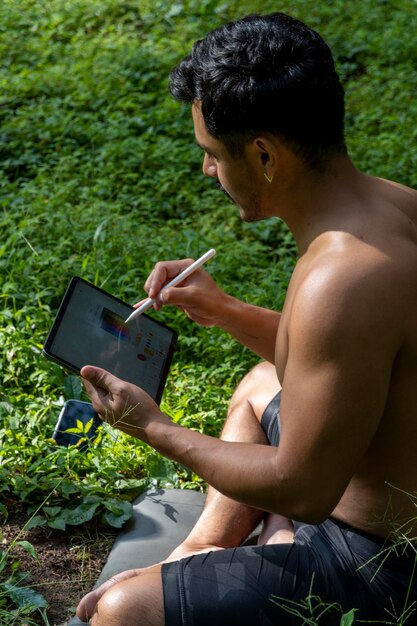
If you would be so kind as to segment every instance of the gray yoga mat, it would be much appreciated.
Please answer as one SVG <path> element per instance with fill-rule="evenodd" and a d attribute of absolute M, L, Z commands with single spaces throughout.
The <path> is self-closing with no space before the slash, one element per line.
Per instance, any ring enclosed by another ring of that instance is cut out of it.
<path fill-rule="evenodd" d="M 193 491 L 176 489 L 168 490 L 157 489 L 144 492 L 133 504 L 133 516 L 117 536 L 107 561 L 96 584 L 98 586 L 119 572 L 133 568 L 144 567 L 157 563 L 167 557 L 173 549 L 179 545 L 186 537 L 200 515 L 205 501 L 205 494 Z M 85 626 L 85 623 L 74 617 L 68 622 L 68 626 Z"/>

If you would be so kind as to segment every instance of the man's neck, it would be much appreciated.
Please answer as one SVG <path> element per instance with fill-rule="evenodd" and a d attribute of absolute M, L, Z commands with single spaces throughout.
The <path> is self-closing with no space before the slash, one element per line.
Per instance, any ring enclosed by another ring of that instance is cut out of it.
<path fill-rule="evenodd" d="M 304 253 L 312 242 L 321 234 L 327 231 L 340 229 L 341 224 L 346 224 L 356 211 L 361 203 L 361 198 L 365 192 L 367 177 L 356 169 L 348 156 L 340 156 L 333 159 L 329 164 L 325 171 L 313 171 L 301 163 L 297 164 L 292 176 L 288 176 L 285 193 L 279 190 L 280 197 L 275 215 L 284 220 L 290 229 L 296 241 L 300 254 Z"/>

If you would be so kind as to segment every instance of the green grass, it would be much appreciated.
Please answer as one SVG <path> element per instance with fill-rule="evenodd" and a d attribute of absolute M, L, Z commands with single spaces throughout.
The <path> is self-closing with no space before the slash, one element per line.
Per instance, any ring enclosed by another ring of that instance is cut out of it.
<path fill-rule="evenodd" d="M 129 515 L 130 500 L 149 482 L 202 489 L 201 480 L 187 470 L 163 459 L 138 441 L 105 429 L 100 442 L 85 453 L 57 448 L 50 437 L 63 400 L 81 394 L 77 381 L 44 358 L 40 351 L 68 281 L 77 274 L 130 302 L 141 298 L 143 282 L 156 260 L 199 255 L 212 246 L 219 251 L 208 269 L 225 290 L 261 306 L 280 308 L 296 255 L 293 240 L 283 224 L 273 220 L 257 224 L 242 224 L 236 211 L 201 174 L 201 156 L 194 144 L 189 109 L 173 102 L 168 93 L 168 72 L 210 27 L 254 11 L 286 10 L 319 30 L 334 50 L 347 93 L 347 142 L 356 164 L 369 173 L 389 177 L 409 185 L 417 185 L 416 126 L 416 9 L 414 0 L 290 1 L 209 0 L 169 2 L 165 0 L 4 0 L 0 5 L 0 365 L 2 381 L 0 392 L 0 513 L 24 505 L 32 522 L 60 528 L 97 516 L 117 526 Z M 177 311 L 167 309 L 154 316 L 179 329 L 179 345 L 161 407 L 184 425 L 211 434 L 219 433 L 233 387 L 258 358 L 215 329 L 200 329 Z M 11 598 L 0 594 L 2 611 Z"/>

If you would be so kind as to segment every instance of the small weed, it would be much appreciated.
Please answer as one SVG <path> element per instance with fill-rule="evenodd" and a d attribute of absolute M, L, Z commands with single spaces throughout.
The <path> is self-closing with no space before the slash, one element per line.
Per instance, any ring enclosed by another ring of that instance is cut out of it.
<path fill-rule="evenodd" d="M 20 562 L 11 558 L 10 553 L 14 547 L 19 546 L 25 550 L 34 560 L 38 561 L 39 559 L 35 549 L 29 542 L 21 540 L 16 537 L 7 550 L 0 550 L 0 623 L 8 624 L 21 623 L 23 618 L 28 625 L 34 623 L 31 618 L 36 614 L 41 616 L 45 624 L 48 624 L 46 613 L 47 603 L 44 597 L 34 589 L 30 587 L 30 580 L 28 574 L 22 571 Z M 7 616 L 9 621 L 1 621 Z"/>
<path fill-rule="evenodd" d="M 323 617 L 327 618 L 330 612 L 332 616 L 332 624 L 337 618 L 340 614 L 340 622 L 339 626 L 353 626 L 356 609 L 352 609 L 347 613 L 343 613 L 343 609 L 338 602 L 326 603 L 318 596 L 313 594 L 312 590 L 314 582 L 314 574 L 313 572 L 308 595 L 304 600 L 298 602 L 276 596 L 271 596 L 271 601 L 281 607 L 290 614 L 299 619 L 300 626 L 319 626 Z"/>

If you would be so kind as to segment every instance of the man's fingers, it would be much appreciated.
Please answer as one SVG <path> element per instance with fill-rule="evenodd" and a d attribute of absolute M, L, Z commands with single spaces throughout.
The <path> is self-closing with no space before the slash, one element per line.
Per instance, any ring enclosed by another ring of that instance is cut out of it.
<path fill-rule="evenodd" d="M 195 294 L 196 292 L 195 288 L 191 286 L 186 287 L 188 288 L 176 287 L 171 287 L 167 289 L 163 289 L 160 294 L 159 298 L 163 304 L 169 304 L 187 307 L 185 306 L 195 304 L 196 298 Z"/>
<path fill-rule="evenodd" d="M 156 263 L 155 267 L 146 281 L 144 287 L 150 298 L 156 298 L 156 297 L 167 282 L 176 276 L 182 271 L 188 267 L 193 263 L 193 259 L 182 259 L 184 260 L 168 261 L 164 261 Z"/>
<path fill-rule="evenodd" d="M 83 621 L 87 621 L 92 615 L 96 605 L 99 598 L 95 596 L 95 592 L 93 591 L 86 595 L 80 602 L 76 610 L 77 617 Z"/>
<path fill-rule="evenodd" d="M 107 590 L 115 584 L 129 578 L 138 575 L 139 570 L 134 569 L 128 570 L 114 576 L 97 588 L 90 592 L 85 596 L 82 599 L 78 605 L 76 612 L 77 616 L 82 620 L 90 619 L 93 614 L 97 604 L 100 599 Z"/>
<path fill-rule="evenodd" d="M 134 304 L 133 306 L 135 309 L 142 305 L 142 304 L 148 300 L 148 298 L 145 298 L 141 300 Z"/>
<path fill-rule="evenodd" d="M 109 588 L 119 581 L 119 580 L 124 578 L 121 576 L 114 576 L 97 588 L 88 593 L 80 602 L 77 608 L 76 613 L 79 618 L 85 620 L 90 618 L 93 614 L 97 604 L 100 599 Z"/>
<path fill-rule="evenodd" d="M 92 616 L 98 602 L 107 589 L 114 583 L 110 581 L 106 583 L 97 589 L 92 591 L 85 596 L 80 602 L 77 608 L 76 613 L 79 618 L 83 620 L 88 620 Z"/>

